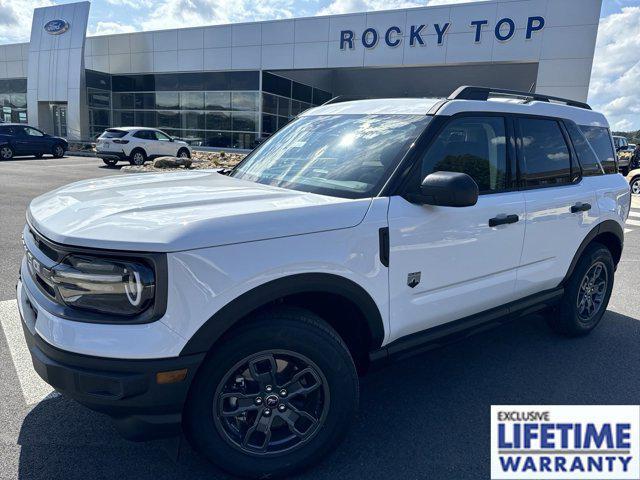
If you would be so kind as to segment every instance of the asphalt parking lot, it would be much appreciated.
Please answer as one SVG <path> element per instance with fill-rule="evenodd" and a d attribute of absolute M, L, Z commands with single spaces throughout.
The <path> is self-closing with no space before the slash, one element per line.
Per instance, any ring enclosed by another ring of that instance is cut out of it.
<path fill-rule="evenodd" d="M 635 211 L 629 220 L 624 254 L 618 269 L 613 295 L 602 325 L 586 338 L 568 340 L 554 335 L 547 328 L 543 317 L 535 315 L 393 365 L 363 378 L 360 413 L 344 444 L 332 456 L 300 478 L 352 478 L 489 479 L 489 410 L 491 404 L 637 404 L 640 397 L 640 348 L 640 296 L 640 201 L 635 200 Z M 90 158 L 68 157 L 62 159 L 18 160 L 0 163 L 0 290 L 0 364 L 0 479 L 105 478 L 165 479 L 225 478 L 224 474 L 205 463 L 184 442 L 168 441 L 133 443 L 120 439 L 108 419 L 50 391 L 35 376 L 21 342 L 14 304 L 16 275 L 22 252 L 20 240 L 26 206 L 32 197 L 72 181 L 121 173 L 103 167 L 101 161 Z"/>

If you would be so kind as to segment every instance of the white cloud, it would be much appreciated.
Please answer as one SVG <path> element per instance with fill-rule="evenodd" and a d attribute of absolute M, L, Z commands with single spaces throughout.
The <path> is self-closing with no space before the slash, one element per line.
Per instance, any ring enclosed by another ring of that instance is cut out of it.
<path fill-rule="evenodd" d="M 0 0 L 0 43 L 9 43 L 24 42 L 29 40 L 29 33 L 31 29 L 34 8 L 45 6 L 53 5 L 52 0 Z"/>
<path fill-rule="evenodd" d="M 97 24 L 89 29 L 88 35 L 103 35 L 134 32 L 138 29 L 134 26 L 113 21 L 98 21 Z"/>
<path fill-rule="evenodd" d="M 137 10 L 143 8 L 147 8 L 153 5 L 152 0 L 107 0 L 108 4 L 116 6 L 125 6 Z"/>
<path fill-rule="evenodd" d="M 340 14 L 358 12 L 384 10 L 424 6 L 424 2 L 417 2 L 409 0 L 334 0 L 328 5 L 318 10 L 317 15 L 323 15 Z"/>
<path fill-rule="evenodd" d="M 613 129 L 618 130 L 640 129 L 640 7 L 624 7 L 620 13 L 613 14 L 601 19 L 591 81 L 589 100 L 594 108 L 601 111 L 608 117 Z"/>
<path fill-rule="evenodd" d="M 150 30 L 192 26 L 245 22 L 274 19 L 289 18 L 294 17 L 294 8 L 297 16 L 302 14 L 296 7 L 293 0 L 163 0 L 154 4 L 153 10 L 147 19 L 139 24 L 145 30 Z"/>

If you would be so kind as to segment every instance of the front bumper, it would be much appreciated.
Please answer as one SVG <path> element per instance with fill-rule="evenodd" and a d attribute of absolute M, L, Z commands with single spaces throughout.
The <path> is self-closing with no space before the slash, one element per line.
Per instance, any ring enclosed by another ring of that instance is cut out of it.
<path fill-rule="evenodd" d="M 96 156 L 104 160 L 113 160 L 124 161 L 128 159 L 124 152 L 104 151 L 96 151 Z"/>
<path fill-rule="evenodd" d="M 58 391 L 93 410 L 107 414 L 113 419 L 120 434 L 129 440 L 144 440 L 180 434 L 183 407 L 192 381 L 204 357 L 205 353 L 172 358 L 135 360 L 104 358 L 68 352 L 54 347 L 43 340 L 34 330 L 39 308 L 32 303 L 19 281 L 18 304 L 25 336 L 35 370 L 44 380 Z M 157 373 L 187 369 L 186 378 L 174 383 L 158 384 Z"/>

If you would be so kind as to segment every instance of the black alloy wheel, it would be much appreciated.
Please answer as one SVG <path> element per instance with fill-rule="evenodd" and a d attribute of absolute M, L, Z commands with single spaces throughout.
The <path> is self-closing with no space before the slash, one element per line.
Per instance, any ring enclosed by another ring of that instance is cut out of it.
<path fill-rule="evenodd" d="M 239 362 L 229 371 L 217 390 L 213 407 L 216 425 L 227 442 L 244 453 L 257 456 L 277 454 L 293 450 L 312 439 L 324 421 L 330 402 L 326 379 L 313 362 L 299 353 L 284 350 L 260 352 Z"/>

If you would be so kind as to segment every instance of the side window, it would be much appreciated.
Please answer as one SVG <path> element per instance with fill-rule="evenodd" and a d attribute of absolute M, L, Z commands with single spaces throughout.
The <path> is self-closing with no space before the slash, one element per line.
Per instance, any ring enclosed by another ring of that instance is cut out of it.
<path fill-rule="evenodd" d="M 605 173 L 618 173 L 618 169 L 616 160 L 616 156 L 614 151 L 610 133 L 608 128 L 591 126 L 580 126 L 580 128 L 591 145 L 604 169 Z"/>
<path fill-rule="evenodd" d="M 140 139 L 151 140 L 155 140 L 155 136 L 153 134 L 146 130 L 141 130 L 137 132 L 133 135 L 133 136 Z"/>
<path fill-rule="evenodd" d="M 522 169 L 527 187 L 558 185 L 571 183 L 571 155 L 558 122 L 554 120 L 523 118 L 518 120 L 521 138 L 521 148 L 524 164 Z"/>
<path fill-rule="evenodd" d="M 38 130 L 35 129 L 30 127 L 25 127 L 24 129 L 24 133 L 29 136 L 40 137 L 44 136 L 43 135 L 43 133 Z"/>
<path fill-rule="evenodd" d="M 165 141 L 169 142 L 170 141 L 170 137 L 162 132 L 158 131 L 154 131 L 155 136 L 155 140 L 156 139 L 160 141 Z"/>
<path fill-rule="evenodd" d="M 501 117 L 467 117 L 452 120 L 439 135 L 426 153 L 422 160 L 421 179 L 434 172 L 441 171 L 461 172 L 470 175 L 478 185 L 481 193 L 490 193 L 506 189 L 506 139 L 505 120 Z"/>
<path fill-rule="evenodd" d="M 578 160 L 582 168 L 582 172 L 583 176 L 591 176 L 602 175 L 604 171 L 600 163 L 594 150 L 578 126 L 572 122 L 568 121 L 565 124 L 578 158 Z"/>

